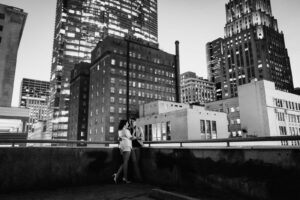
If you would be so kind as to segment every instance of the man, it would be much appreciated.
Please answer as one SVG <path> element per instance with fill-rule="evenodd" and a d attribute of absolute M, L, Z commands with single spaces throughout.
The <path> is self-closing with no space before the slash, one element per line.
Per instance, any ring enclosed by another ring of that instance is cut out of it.
<path fill-rule="evenodd" d="M 142 179 L 139 167 L 140 157 L 140 153 L 141 149 L 140 149 L 143 145 L 144 136 L 142 128 L 136 126 L 136 119 L 132 118 L 130 121 L 132 123 L 130 123 L 131 125 L 129 129 L 132 135 L 132 136 L 136 138 L 135 140 L 132 140 L 132 145 L 133 149 L 132 150 L 131 157 L 134 167 L 136 179 L 140 182 L 142 181 Z"/>

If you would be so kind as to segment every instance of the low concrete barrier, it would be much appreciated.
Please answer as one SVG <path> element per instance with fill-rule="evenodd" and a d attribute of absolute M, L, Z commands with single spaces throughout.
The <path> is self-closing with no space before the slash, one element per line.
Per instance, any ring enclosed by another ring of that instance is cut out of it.
<path fill-rule="evenodd" d="M 203 149 L 175 148 L 143 148 L 140 153 L 141 157 L 141 169 L 145 182 L 151 184 L 158 186 L 163 186 L 178 187 L 196 191 L 211 188 L 223 191 L 238 193 L 245 196 L 261 199 L 300 199 L 300 149 L 294 149 L 238 148 Z M 118 148 L 0 148 L 0 193 L 26 190 L 52 188 L 94 184 L 112 183 L 112 179 L 111 175 L 116 171 L 121 163 L 121 157 Z"/>
<path fill-rule="evenodd" d="M 65 187 L 79 185 L 106 183 L 112 180 L 112 174 L 115 172 L 119 165 L 121 160 L 119 149 L 103 148 L 99 149 L 93 148 L 0 148 L 0 192 L 10 192 L 26 190 Z"/>
<path fill-rule="evenodd" d="M 181 188 L 185 188 L 191 191 L 199 191 L 210 188 L 229 192 L 238 193 L 243 196 L 261 199 L 300 199 L 300 149 L 264 149 L 255 148 L 248 149 L 244 148 L 240 149 L 185 149 L 145 148 L 142 152 L 142 164 L 143 174 L 145 178 L 149 183 Z"/>

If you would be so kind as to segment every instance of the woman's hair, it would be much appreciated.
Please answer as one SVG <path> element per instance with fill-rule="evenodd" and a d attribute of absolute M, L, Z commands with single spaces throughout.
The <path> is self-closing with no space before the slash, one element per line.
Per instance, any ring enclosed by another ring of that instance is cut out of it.
<path fill-rule="evenodd" d="M 121 120 L 119 124 L 118 130 L 122 130 L 125 125 L 126 125 L 127 121 L 128 120 Z"/>

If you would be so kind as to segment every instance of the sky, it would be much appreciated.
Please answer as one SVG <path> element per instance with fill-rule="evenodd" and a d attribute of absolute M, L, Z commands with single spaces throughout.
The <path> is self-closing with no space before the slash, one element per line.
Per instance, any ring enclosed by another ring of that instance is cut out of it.
<path fill-rule="evenodd" d="M 175 40 L 180 41 L 180 50 L 181 72 L 192 71 L 205 78 L 207 77 L 206 56 L 205 44 L 210 41 L 224 36 L 225 16 L 225 4 L 230 0 L 158 0 L 158 37 L 160 48 L 165 51 L 175 54 Z M 14 86 L 13 106 L 18 106 L 19 98 L 19 91 L 22 78 L 28 78 L 49 81 L 50 76 L 55 17 L 55 12 L 56 0 L 0 0 L 0 3 L 22 8 L 28 15 L 20 45 L 18 55 L 16 74 Z M 300 80 L 298 77 L 300 74 L 300 39 L 299 35 L 300 31 L 300 0 L 271 0 L 272 8 L 274 17 L 278 20 L 279 28 L 285 35 L 286 46 L 290 57 L 295 87 L 300 87 Z"/>

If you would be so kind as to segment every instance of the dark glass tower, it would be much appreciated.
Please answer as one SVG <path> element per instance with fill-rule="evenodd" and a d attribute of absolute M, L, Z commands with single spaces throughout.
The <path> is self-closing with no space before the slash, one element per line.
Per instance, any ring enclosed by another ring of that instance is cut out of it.
<path fill-rule="evenodd" d="M 129 35 L 140 39 L 149 43 L 149 45 L 158 46 L 157 41 L 157 0 L 122 0 L 118 1 L 112 0 L 58 0 L 57 4 L 53 52 L 53 56 L 51 72 L 51 90 L 49 102 L 51 123 L 51 128 L 47 131 L 52 131 L 53 135 L 53 139 L 67 139 L 69 107 L 70 83 L 70 75 L 74 65 L 80 62 L 91 62 L 91 52 L 99 41 L 103 40 L 108 35 L 113 37 L 122 38 Z"/>
<path fill-rule="evenodd" d="M 273 17 L 270 0 L 230 0 L 226 7 L 226 15 L 225 36 L 223 40 L 217 40 L 207 44 L 207 57 L 212 59 L 208 61 L 208 72 L 211 76 L 211 78 L 216 84 L 217 98 L 218 99 L 223 99 L 237 96 L 237 86 L 250 83 L 252 79 L 262 80 L 263 79 L 275 82 L 276 88 L 283 91 L 292 92 L 293 88 L 292 73 L 288 53 L 285 44 L 283 32 L 279 32 L 277 20 Z M 219 51 L 211 51 L 212 46 L 216 41 L 220 42 Z M 215 74 L 216 64 L 211 64 L 213 59 L 215 59 L 215 63 L 220 62 L 220 70 Z"/>

